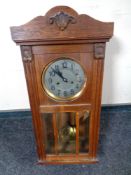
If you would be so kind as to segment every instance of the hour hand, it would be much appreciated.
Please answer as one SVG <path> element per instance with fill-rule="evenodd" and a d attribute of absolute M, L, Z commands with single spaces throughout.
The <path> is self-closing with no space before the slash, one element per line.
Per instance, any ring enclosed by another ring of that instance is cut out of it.
<path fill-rule="evenodd" d="M 54 72 L 60 77 L 61 77 L 64 82 L 68 82 L 67 78 L 63 77 L 62 73 L 58 70 L 60 69 L 56 70 L 55 69 L 51 67 Z"/>
<path fill-rule="evenodd" d="M 63 77 L 62 73 L 58 70 L 57 73 L 63 80 L 64 82 L 68 82 L 67 78 Z"/>

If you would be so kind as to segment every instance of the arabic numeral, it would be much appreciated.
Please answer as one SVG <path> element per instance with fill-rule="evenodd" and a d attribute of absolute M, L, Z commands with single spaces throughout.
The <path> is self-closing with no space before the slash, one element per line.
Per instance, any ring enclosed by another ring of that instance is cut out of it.
<path fill-rule="evenodd" d="M 51 90 L 55 90 L 55 86 L 53 84 L 51 87 Z"/>
<path fill-rule="evenodd" d="M 81 83 L 82 82 L 82 78 L 81 77 L 77 77 L 79 83 Z"/>
<path fill-rule="evenodd" d="M 70 92 L 71 95 L 74 95 L 74 89 L 71 89 Z"/>
<path fill-rule="evenodd" d="M 71 70 L 73 70 L 75 65 L 73 62 L 71 65 Z"/>
<path fill-rule="evenodd" d="M 78 89 L 79 88 L 79 84 L 76 84 L 76 88 Z"/>
<path fill-rule="evenodd" d="M 58 71 L 59 69 L 59 65 L 55 65 L 55 70 Z"/>
<path fill-rule="evenodd" d="M 58 96 L 60 96 L 61 92 L 61 90 L 58 90 Z"/>
<path fill-rule="evenodd" d="M 63 68 L 67 68 L 67 62 L 65 61 L 62 63 L 63 67 Z"/>
<path fill-rule="evenodd" d="M 67 95 L 67 91 L 64 91 L 63 94 L 66 98 Z"/>
<path fill-rule="evenodd" d="M 76 75 L 80 74 L 79 73 L 79 69 L 76 69 L 75 74 Z"/>
<path fill-rule="evenodd" d="M 50 76 L 55 76 L 55 72 L 53 71 L 51 71 L 49 72 Z"/>
<path fill-rule="evenodd" d="M 52 82 L 52 78 L 49 78 L 48 81 L 50 85 Z"/>

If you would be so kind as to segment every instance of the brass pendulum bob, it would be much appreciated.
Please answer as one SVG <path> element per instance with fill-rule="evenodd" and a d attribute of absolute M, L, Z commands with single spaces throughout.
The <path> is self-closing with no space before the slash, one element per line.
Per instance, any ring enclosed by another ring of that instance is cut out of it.
<path fill-rule="evenodd" d="M 69 122 L 68 127 L 70 140 L 75 140 L 76 136 L 76 127 L 75 118 L 75 114 L 74 116 L 71 112 L 72 115 L 70 115 L 69 120 Z"/>
<path fill-rule="evenodd" d="M 62 150 L 65 152 L 70 152 L 72 149 L 72 153 L 75 149 L 73 148 L 75 147 L 76 137 L 76 128 L 75 119 L 75 115 L 76 114 L 72 113 L 68 116 L 68 119 L 65 126 L 61 128 L 59 135 L 60 139 L 61 138 L 62 143 L 61 147 L 62 145 Z"/>

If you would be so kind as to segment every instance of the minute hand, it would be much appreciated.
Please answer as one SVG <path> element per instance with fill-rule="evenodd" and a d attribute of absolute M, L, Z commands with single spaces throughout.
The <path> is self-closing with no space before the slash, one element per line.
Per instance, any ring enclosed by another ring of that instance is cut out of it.
<path fill-rule="evenodd" d="M 63 77 L 62 73 L 58 70 L 55 70 L 55 69 L 51 67 L 54 72 L 60 77 L 61 77 L 64 82 L 68 82 L 67 78 Z"/>

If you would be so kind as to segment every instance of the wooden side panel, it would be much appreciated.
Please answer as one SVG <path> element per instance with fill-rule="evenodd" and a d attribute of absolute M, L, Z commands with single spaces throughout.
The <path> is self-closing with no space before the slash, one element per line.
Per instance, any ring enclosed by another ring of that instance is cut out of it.
<path fill-rule="evenodd" d="M 89 154 L 92 158 L 93 157 L 93 153 L 94 147 L 93 149 L 94 141 L 94 125 L 95 119 L 94 121 L 95 110 L 94 112 L 95 108 L 95 99 L 97 88 L 97 60 L 94 60 L 93 65 L 93 72 L 92 87 L 92 93 L 93 91 L 92 96 L 92 109 L 90 119 L 89 135 Z"/>
<path fill-rule="evenodd" d="M 95 107 L 94 122 L 94 133 L 93 138 L 94 136 L 93 152 L 93 157 L 96 157 L 97 153 L 98 141 L 99 137 L 100 121 L 101 104 L 102 88 L 103 76 L 103 72 L 104 60 L 102 59 L 98 60 L 97 61 L 97 77 L 98 75 L 97 80 L 97 88 L 95 100 Z"/>
<path fill-rule="evenodd" d="M 33 121 L 34 130 L 36 141 L 37 150 L 39 158 L 39 161 L 43 160 L 43 159 L 45 156 L 45 154 L 43 142 L 43 137 L 42 124 L 41 117 L 39 111 L 39 102 L 38 91 L 36 81 L 36 76 L 35 72 L 34 60 L 30 61 L 32 62 L 25 61 L 24 63 L 24 67 L 26 79 L 27 85 L 29 96 L 31 109 L 32 113 L 32 117 Z"/>
<path fill-rule="evenodd" d="M 96 156 L 98 144 L 99 135 L 100 121 L 101 104 L 102 85 L 103 75 L 103 73 L 104 59 L 94 59 L 93 72 L 93 81 L 92 92 L 93 90 L 92 99 L 92 109 L 90 125 L 90 149 L 89 147 L 90 152 L 90 156 L 93 158 L 97 157 Z"/>

